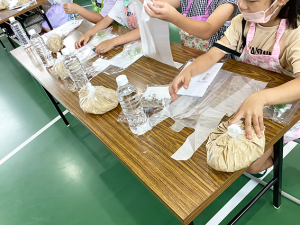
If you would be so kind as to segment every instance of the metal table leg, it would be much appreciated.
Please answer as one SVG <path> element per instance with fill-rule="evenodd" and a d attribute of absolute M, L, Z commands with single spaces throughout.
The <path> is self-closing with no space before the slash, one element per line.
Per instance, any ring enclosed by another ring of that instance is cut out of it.
<path fill-rule="evenodd" d="M 282 172 L 283 154 L 283 136 L 280 140 L 275 143 L 274 148 L 274 168 L 273 172 L 274 176 L 274 180 L 276 177 L 277 181 L 274 185 L 273 196 L 273 206 L 278 209 L 280 208 L 281 204 L 281 200 L 282 182 Z"/>
<path fill-rule="evenodd" d="M 43 87 L 44 90 L 52 103 L 63 120 L 67 127 L 71 126 L 70 125 L 69 123 L 62 112 L 58 106 L 59 103 L 56 102 L 51 94 Z"/>
<path fill-rule="evenodd" d="M 281 197 L 282 177 L 282 170 L 283 150 L 283 137 L 278 140 L 274 146 L 274 176 L 272 180 L 268 183 L 266 185 L 242 210 L 227 224 L 231 225 L 235 224 L 255 203 L 257 201 L 274 185 L 273 199 L 273 203 L 274 207 L 279 208 L 281 204 Z"/>
<path fill-rule="evenodd" d="M 41 10 L 41 15 L 45 20 L 49 26 L 50 29 L 53 30 L 53 28 L 46 15 L 41 6 L 39 6 L 40 12 Z"/>
<path fill-rule="evenodd" d="M 6 49 L 6 48 L 2 41 L 0 39 L 0 42 L 3 48 Z"/>

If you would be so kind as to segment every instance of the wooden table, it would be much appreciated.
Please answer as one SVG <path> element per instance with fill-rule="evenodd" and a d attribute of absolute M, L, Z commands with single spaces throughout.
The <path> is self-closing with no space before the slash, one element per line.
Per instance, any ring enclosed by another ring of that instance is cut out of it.
<path fill-rule="evenodd" d="M 21 11 L 17 11 L 19 8 L 12 10 L 7 9 L 5 10 L 1 10 L 0 13 L 0 25 L 8 21 L 10 17 L 16 17 L 21 15 L 33 9 L 37 8 L 40 11 L 38 11 L 42 17 L 48 24 L 51 30 L 52 28 L 52 26 L 43 10 L 42 9 L 41 5 L 45 4 L 46 2 L 46 0 L 36 0 L 36 4 L 34 4 L 25 9 Z M 5 28 L 4 30 L 3 28 L 4 33 L 7 37 L 13 48 L 17 48 L 16 47 L 12 41 L 11 38 Z M 5 47 L 1 41 L 0 39 L 0 41 L 1 43 L 4 48 L 6 48 Z M 25 31 L 27 34 L 26 28 Z"/>
<path fill-rule="evenodd" d="M 37 0 L 37 3 L 21 11 L 17 11 L 19 8 L 12 10 L 7 9 L 5 10 L 1 10 L 0 13 L 0 24 L 1 24 L 9 20 L 10 17 L 16 17 L 25 13 L 46 3 L 46 0 Z"/>
<path fill-rule="evenodd" d="M 103 115 L 84 114 L 79 105 L 78 93 L 73 93 L 67 90 L 60 81 L 55 80 L 42 66 L 38 67 L 34 66 L 21 47 L 10 52 L 28 71 L 34 77 L 83 124 L 138 178 L 183 224 L 188 224 L 215 199 L 246 170 L 242 170 L 232 173 L 219 172 L 212 169 L 206 164 L 206 153 L 205 142 L 188 161 L 176 161 L 170 157 L 184 142 L 187 137 L 194 131 L 189 128 L 185 128 L 178 133 L 169 128 L 173 123 L 172 119 L 167 119 L 142 136 L 133 135 L 127 124 L 117 122 L 118 115 L 122 111 L 120 106 Z M 179 70 L 146 57 L 142 57 L 123 72 L 140 92 L 145 89 L 147 84 L 168 84 L 178 74 Z M 291 77 L 271 72 L 243 63 L 227 59 L 223 69 L 237 73 L 261 81 L 268 82 L 268 87 L 274 87 L 292 79 Z M 265 119 L 266 133 L 266 149 L 277 143 L 276 149 L 279 149 L 282 137 L 300 118 L 298 113 L 288 127 Z M 171 47 L 174 60 L 184 64 L 189 58 L 199 56 L 203 52 L 171 42 Z M 101 73 L 90 81 L 94 85 L 100 85 L 113 89 L 117 89 L 115 78 Z M 281 182 L 277 182 L 277 187 L 274 186 L 274 204 L 280 207 L 280 196 Z M 92 26 L 84 21 L 74 34 L 69 36 L 70 40 L 76 40 L 75 34 L 79 31 L 83 33 Z M 113 56 L 122 49 L 115 49 L 104 56 Z M 280 159 L 279 165 L 275 165 L 275 174 L 280 172 Z"/>

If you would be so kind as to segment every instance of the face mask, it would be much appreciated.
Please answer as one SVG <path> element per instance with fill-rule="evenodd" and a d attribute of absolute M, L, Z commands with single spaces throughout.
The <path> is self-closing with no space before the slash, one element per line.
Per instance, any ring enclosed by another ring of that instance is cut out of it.
<path fill-rule="evenodd" d="M 241 12 L 245 20 L 250 22 L 259 23 L 267 23 L 271 18 L 277 10 L 280 7 L 277 7 L 273 13 L 266 17 L 265 18 L 265 14 L 277 1 L 277 0 L 265 11 L 261 11 L 253 13 L 245 13 L 240 10 L 240 7 L 239 9 Z"/>

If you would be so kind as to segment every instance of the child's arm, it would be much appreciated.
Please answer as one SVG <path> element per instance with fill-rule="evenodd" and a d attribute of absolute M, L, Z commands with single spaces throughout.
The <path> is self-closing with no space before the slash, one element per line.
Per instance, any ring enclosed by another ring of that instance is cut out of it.
<path fill-rule="evenodd" d="M 150 10 L 145 7 L 145 10 L 150 17 L 161 19 L 170 22 L 192 35 L 198 37 L 202 39 L 207 40 L 213 36 L 223 25 L 235 15 L 236 7 L 234 4 L 228 3 L 223 4 L 218 7 L 209 17 L 206 22 L 194 20 L 187 17 L 181 14 L 173 7 L 169 4 L 165 2 L 157 1 L 152 2 L 161 8 L 157 8 L 150 3 L 147 4 Z"/>
<path fill-rule="evenodd" d="M 252 139 L 251 130 L 251 126 L 252 124 L 258 137 L 261 137 L 261 133 L 264 128 L 263 117 L 263 107 L 266 105 L 274 105 L 288 103 L 295 101 L 300 99 L 300 73 L 295 74 L 295 79 L 285 83 L 277 87 L 263 90 L 255 93 L 249 96 L 242 104 L 236 113 L 234 117 L 228 125 L 228 126 L 235 123 L 241 119 L 241 118 L 245 118 L 245 128 L 246 134 L 248 139 Z"/>
<path fill-rule="evenodd" d="M 75 42 L 75 48 L 77 49 L 85 45 L 86 45 L 90 38 L 98 32 L 108 27 L 114 20 L 108 16 L 107 16 L 102 20 L 100 21 L 88 31 L 81 37 Z"/>
<path fill-rule="evenodd" d="M 78 14 L 87 20 L 93 23 L 96 23 L 103 19 L 103 17 L 101 14 L 94 12 L 88 10 L 82 7 L 77 4 L 73 3 L 65 3 L 63 6 L 64 9 L 66 14 L 73 14 L 77 13 Z"/>
<path fill-rule="evenodd" d="M 100 43 L 101 44 L 98 44 L 96 48 L 95 53 L 100 54 L 104 53 L 112 49 L 116 46 L 128 43 L 136 40 L 140 38 L 140 33 L 139 28 L 136 29 L 131 31 L 125 34 L 111 39 Z"/>
<path fill-rule="evenodd" d="M 224 53 L 216 47 L 212 47 L 208 52 L 200 56 L 184 70 L 175 78 L 169 87 L 169 91 L 173 101 L 177 99 L 177 94 L 178 90 L 183 86 L 186 90 L 188 87 L 192 77 L 202 73 L 208 70 L 209 69 L 223 57 L 224 57 L 225 53 Z M 228 39 L 224 36 L 224 37 L 220 39 L 221 42 L 225 44 L 229 44 L 229 43 Z"/>

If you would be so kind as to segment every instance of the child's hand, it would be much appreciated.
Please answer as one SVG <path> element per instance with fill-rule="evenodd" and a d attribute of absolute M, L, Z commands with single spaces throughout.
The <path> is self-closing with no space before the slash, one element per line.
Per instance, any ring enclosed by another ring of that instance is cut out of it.
<path fill-rule="evenodd" d="M 178 13 L 176 9 L 168 3 L 164 2 L 157 1 L 153 1 L 153 3 L 148 3 L 147 5 L 148 7 L 144 6 L 146 12 L 150 17 L 155 18 L 156 18 L 170 22 L 171 22 L 172 19 L 176 18 L 176 14 Z M 160 8 L 155 7 L 153 4 L 157 5 Z M 149 9 L 147 8 L 149 7 Z"/>
<path fill-rule="evenodd" d="M 64 6 L 63 7 L 64 9 L 66 14 L 73 14 L 77 13 L 78 9 L 79 6 L 80 8 L 80 6 L 74 3 L 66 3 L 62 5 Z"/>
<path fill-rule="evenodd" d="M 81 37 L 75 42 L 75 49 L 78 49 L 87 44 L 87 43 L 92 35 L 91 35 L 87 33 L 85 34 Z"/>
<path fill-rule="evenodd" d="M 245 118 L 245 129 L 247 138 L 250 140 L 252 139 L 252 131 L 251 127 L 252 123 L 257 136 L 260 138 L 262 137 L 262 132 L 264 128 L 263 115 L 263 108 L 265 104 L 264 98 L 260 95 L 260 91 L 249 96 L 242 104 L 236 113 L 234 117 L 230 122 L 228 125 L 229 126 L 237 122 L 242 118 Z"/>
<path fill-rule="evenodd" d="M 189 84 L 191 80 L 191 77 L 190 70 L 187 68 L 175 78 L 169 87 L 169 92 L 173 101 L 177 99 L 177 93 L 179 89 L 183 86 L 186 89 L 188 89 Z"/>
<path fill-rule="evenodd" d="M 112 39 L 104 41 L 97 45 L 95 52 L 97 54 L 101 54 L 105 53 L 109 51 L 115 47 L 114 41 L 115 40 Z"/>

